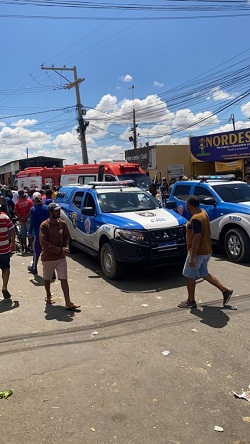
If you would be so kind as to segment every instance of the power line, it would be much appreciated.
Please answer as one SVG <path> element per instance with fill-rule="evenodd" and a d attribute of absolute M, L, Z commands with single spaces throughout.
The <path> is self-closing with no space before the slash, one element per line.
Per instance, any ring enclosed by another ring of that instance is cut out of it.
<path fill-rule="evenodd" d="M 53 109 L 36 112 L 27 113 L 14 115 L 4 116 L 0 116 L 0 119 L 7 119 L 11 118 L 22 117 L 29 116 L 29 117 L 33 115 L 43 114 L 51 112 L 61 111 L 63 110 L 67 111 L 67 110 L 75 108 L 75 106 L 69 106 L 71 107 L 59 108 Z"/>
<path fill-rule="evenodd" d="M 86 16 L 82 17 L 76 16 L 49 16 L 33 15 L 9 14 L 0 14 L 0 18 L 30 19 L 49 20 L 65 20 L 98 21 L 148 21 L 148 17 L 124 17 L 118 18 L 110 17 L 102 16 L 104 17 Z M 250 13 L 243 13 L 221 14 L 218 15 L 217 13 L 214 15 L 208 15 L 186 16 L 171 16 L 165 17 L 161 16 L 153 18 L 156 20 L 173 20 L 206 19 L 230 18 L 241 17 L 246 17 L 250 16 Z"/>
<path fill-rule="evenodd" d="M 111 10 L 141 11 L 155 10 L 159 11 L 186 10 L 194 11 L 195 10 L 246 10 L 250 8 L 247 2 L 243 0 L 228 1 L 218 0 L 198 0 L 189 1 L 185 0 L 172 0 L 171 2 L 155 3 L 146 5 L 144 4 L 121 4 L 121 1 L 119 4 L 108 2 L 99 2 L 95 1 L 91 2 L 73 1 L 41 0 L 22 0 L 21 5 L 19 0 L 6 0 L 1 3 L 21 6 L 33 5 L 46 8 L 59 7 L 70 9 L 78 9 Z"/>

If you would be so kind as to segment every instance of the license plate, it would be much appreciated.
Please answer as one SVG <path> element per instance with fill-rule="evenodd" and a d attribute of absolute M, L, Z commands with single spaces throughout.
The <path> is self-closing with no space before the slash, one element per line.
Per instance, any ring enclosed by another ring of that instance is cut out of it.
<path fill-rule="evenodd" d="M 170 241 L 168 242 L 163 244 L 159 244 L 158 247 L 161 248 L 166 248 L 171 246 L 175 246 L 176 245 L 176 241 Z"/>

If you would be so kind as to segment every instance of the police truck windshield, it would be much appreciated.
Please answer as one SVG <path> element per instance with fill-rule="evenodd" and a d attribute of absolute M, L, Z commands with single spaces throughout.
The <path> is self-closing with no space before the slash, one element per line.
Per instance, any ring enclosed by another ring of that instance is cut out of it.
<path fill-rule="evenodd" d="M 224 202 L 240 203 L 241 202 L 250 202 L 250 186 L 245 183 L 232 183 L 234 182 L 226 184 L 225 183 L 221 184 L 212 185 L 213 188 Z"/>
<path fill-rule="evenodd" d="M 141 191 L 128 191 L 106 192 L 98 191 L 98 200 L 102 213 L 113 213 L 128 212 L 145 211 L 154 210 L 161 207 L 157 202 L 149 193 Z"/>

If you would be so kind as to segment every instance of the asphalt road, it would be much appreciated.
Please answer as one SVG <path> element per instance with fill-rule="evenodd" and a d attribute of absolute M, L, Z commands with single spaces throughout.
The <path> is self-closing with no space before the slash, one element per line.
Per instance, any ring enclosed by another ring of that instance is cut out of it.
<path fill-rule="evenodd" d="M 59 281 L 51 285 L 57 303 L 53 306 L 45 306 L 43 282 L 40 276 L 35 279 L 26 271 L 31 257 L 16 255 L 11 259 L 11 275 L 9 289 L 12 295 L 12 301 L 0 300 L 0 346 L 1 378 L 0 391 L 12 388 L 14 393 L 8 400 L 0 399 L 0 414 L 1 424 L 0 443 L 9 444 L 52 444 L 163 444 L 167 443 L 194 444 L 250 444 L 250 402 L 234 397 L 233 391 L 240 393 L 250 385 L 249 362 L 249 311 L 250 307 L 249 288 L 249 265 L 237 265 L 229 262 L 222 256 L 212 258 L 210 271 L 235 291 L 231 303 L 238 306 L 238 310 L 222 309 L 222 299 L 218 290 L 205 282 L 197 283 L 198 308 L 194 310 L 178 309 L 176 304 L 186 298 L 185 282 L 181 275 L 181 268 L 175 265 L 145 272 L 135 269 L 129 270 L 124 281 L 114 282 L 104 279 L 97 261 L 81 253 L 68 257 L 72 301 L 81 303 L 81 313 L 66 312 Z M 214 431 L 215 426 L 223 427 L 223 432 Z M 171 352 L 166 356 L 162 355 L 165 350 Z"/>

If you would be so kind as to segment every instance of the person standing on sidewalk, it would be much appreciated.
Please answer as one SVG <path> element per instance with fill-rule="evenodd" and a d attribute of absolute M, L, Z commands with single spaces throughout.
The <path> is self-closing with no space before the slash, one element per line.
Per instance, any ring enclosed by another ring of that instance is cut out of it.
<path fill-rule="evenodd" d="M 192 215 L 186 226 L 186 231 L 187 249 L 188 253 L 183 270 L 183 274 L 187 279 L 187 285 L 188 299 L 178 304 L 178 308 L 196 308 L 197 306 L 195 299 L 196 278 L 202 278 L 217 288 L 222 292 L 223 300 L 223 307 L 227 304 L 232 296 L 233 290 L 224 286 L 217 278 L 208 271 L 208 263 L 210 259 L 212 251 L 210 232 L 210 221 L 206 212 L 199 207 L 200 202 L 197 196 L 189 196 L 186 201 L 186 209 Z"/>
<path fill-rule="evenodd" d="M 5 199 L 8 211 L 8 215 L 12 221 L 15 215 L 14 212 L 15 205 L 13 201 L 13 194 L 11 190 L 12 189 L 6 189 L 6 195 Z"/>
<path fill-rule="evenodd" d="M 10 273 L 10 250 L 11 252 L 15 251 L 15 235 L 14 226 L 7 214 L 2 211 L 0 206 L 0 267 L 2 271 L 2 292 L 4 299 L 10 299 L 11 295 L 7 289 Z M 9 238 L 8 233 L 10 233 L 10 238 L 11 242 L 9 242 Z"/>
<path fill-rule="evenodd" d="M 28 235 L 33 238 L 33 259 L 32 264 L 28 266 L 28 271 L 35 275 L 38 273 L 37 268 L 38 261 L 42 250 L 40 245 L 39 236 L 40 226 L 42 222 L 49 218 L 49 214 L 48 207 L 42 203 L 42 195 L 38 192 L 34 192 L 32 197 L 34 205 L 30 211 L 30 222 Z"/>
<path fill-rule="evenodd" d="M 51 189 L 46 189 L 45 192 L 45 199 L 43 201 L 44 204 L 47 205 L 48 205 L 53 202 L 52 195 L 52 189 L 50 188 Z"/>
<path fill-rule="evenodd" d="M 80 305 L 75 304 L 70 300 L 67 272 L 67 267 L 66 256 L 69 252 L 69 241 L 70 235 L 65 221 L 60 218 L 60 213 L 61 207 L 56 203 L 52 203 L 48 205 L 49 219 L 45 220 L 40 226 L 40 242 L 42 249 L 41 259 L 43 266 L 43 275 L 46 294 L 45 301 L 49 304 L 55 303 L 50 292 L 50 281 L 56 269 L 57 270 L 58 278 L 61 282 L 61 286 L 65 300 L 65 310 L 79 311 Z"/>
<path fill-rule="evenodd" d="M 21 239 L 22 243 L 22 250 L 26 252 L 28 252 L 30 247 L 27 246 L 27 236 L 29 228 L 30 216 L 30 211 L 33 206 L 33 203 L 31 199 L 28 199 L 23 189 L 19 189 L 21 190 L 18 190 L 18 200 L 15 205 L 14 211 L 19 220 L 21 225 L 20 234 Z"/>

